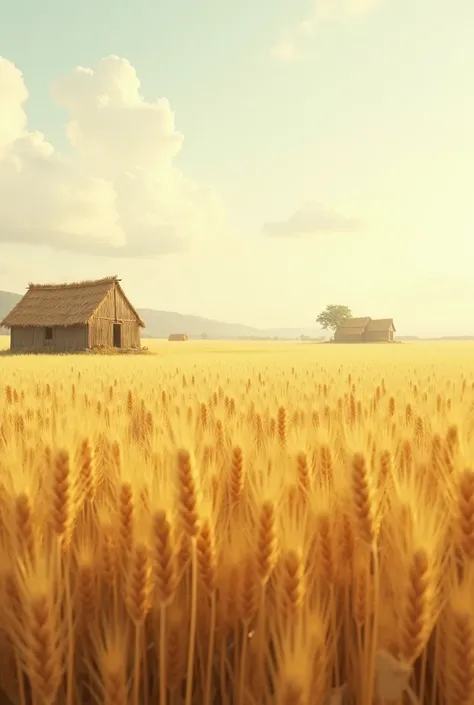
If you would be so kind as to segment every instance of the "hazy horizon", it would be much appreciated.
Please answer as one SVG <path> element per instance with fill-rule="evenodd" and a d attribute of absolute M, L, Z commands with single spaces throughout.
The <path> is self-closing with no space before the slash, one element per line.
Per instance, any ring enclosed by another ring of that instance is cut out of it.
<path fill-rule="evenodd" d="M 260 328 L 318 328 L 315 318 L 328 303 L 349 304 L 354 314 L 394 318 L 398 334 L 425 336 L 474 335 L 474 312 L 471 305 L 474 210 L 471 188 L 474 178 L 474 99 L 469 83 L 474 67 L 474 5 L 462 0 L 452 9 L 443 1 L 373 0 L 263 0 L 257 5 L 244 0 L 237 13 L 228 1 L 208 0 L 200 5 L 187 0 L 161 5 L 144 0 L 131 4 L 87 0 L 76 6 L 51 0 L 45 8 L 20 0 L 4 8 L 0 36 L 0 202 L 0 290 L 22 293 L 29 281 L 69 281 L 118 274 L 128 295 L 137 307 L 171 311 Z"/>

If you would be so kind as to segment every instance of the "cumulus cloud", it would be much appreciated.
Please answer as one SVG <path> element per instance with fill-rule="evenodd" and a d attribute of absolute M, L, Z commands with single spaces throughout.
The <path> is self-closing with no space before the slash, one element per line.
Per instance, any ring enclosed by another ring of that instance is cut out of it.
<path fill-rule="evenodd" d="M 285 31 L 277 42 L 271 49 L 271 55 L 274 59 L 284 62 L 290 62 L 302 57 L 302 46 L 307 39 L 312 36 L 321 24 L 329 22 L 343 22 L 353 20 L 366 14 L 380 5 L 383 0 L 315 0 L 313 11 L 309 16 L 302 19 L 296 26 Z"/>
<path fill-rule="evenodd" d="M 317 202 L 308 202 L 294 213 L 286 220 L 265 223 L 262 228 L 263 233 L 270 237 L 289 238 L 326 233 L 352 232 L 359 228 L 360 223 L 357 219 L 348 217 L 333 210 Z"/>
<path fill-rule="evenodd" d="M 186 177 L 172 162 L 183 145 L 183 135 L 177 130 L 169 101 L 163 98 L 150 102 L 141 95 L 139 79 L 133 66 L 123 58 L 110 56 L 101 60 L 94 69 L 79 67 L 52 86 L 53 100 L 68 112 L 66 132 L 72 150 L 66 155 L 59 154 L 43 134 L 28 129 L 26 111 L 28 93 L 21 71 L 9 61 L 0 57 L 0 91 L 2 106 L 0 132 L 0 241 L 40 244 L 91 253 L 130 256 L 152 255 L 186 250 L 195 243 L 218 238 L 227 229 L 227 214 L 218 194 Z"/>

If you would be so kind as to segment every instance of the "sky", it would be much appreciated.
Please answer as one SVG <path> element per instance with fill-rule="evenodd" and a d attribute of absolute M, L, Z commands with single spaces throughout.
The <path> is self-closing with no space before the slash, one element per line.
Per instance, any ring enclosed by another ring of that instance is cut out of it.
<path fill-rule="evenodd" d="M 75 281 L 117 274 L 135 306 L 172 311 L 261 327 L 310 326 L 328 302 L 349 305 L 355 315 L 394 318 L 398 333 L 421 335 L 474 335 L 473 277 L 474 251 L 474 95 L 471 84 L 474 73 L 474 4 L 469 0 L 291 0 L 199 0 L 134 0 L 43 0 L 0 1 L 0 289 L 22 293 L 28 283 Z"/>

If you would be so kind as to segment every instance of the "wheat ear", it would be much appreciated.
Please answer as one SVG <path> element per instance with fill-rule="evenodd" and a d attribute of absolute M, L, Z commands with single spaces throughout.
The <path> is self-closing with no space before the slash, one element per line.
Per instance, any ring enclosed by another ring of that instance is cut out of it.
<path fill-rule="evenodd" d="M 159 606 L 160 639 L 159 654 L 159 671 L 160 705 L 166 705 L 167 696 L 166 691 L 167 686 L 166 675 L 166 617 L 167 607 L 173 600 L 176 593 L 178 582 L 176 559 L 172 538 L 172 528 L 164 510 L 157 510 L 152 517 L 152 580 L 154 588 L 154 596 Z"/>
<path fill-rule="evenodd" d="M 214 531 L 211 521 L 206 518 L 203 522 L 198 535 L 196 548 L 199 573 L 202 581 L 210 596 L 211 606 L 209 637 L 203 705 L 211 705 L 211 692 L 216 620 L 216 586 L 217 556 Z"/>
<path fill-rule="evenodd" d="M 15 510 L 16 526 L 17 542 L 20 549 L 20 556 L 23 551 L 33 566 L 35 559 L 35 542 L 31 502 L 29 496 L 25 493 L 21 493 L 15 499 Z"/>
<path fill-rule="evenodd" d="M 244 485 L 243 453 L 239 445 L 232 448 L 231 470 L 230 477 L 230 487 L 231 503 L 234 507 L 238 503 L 241 497 Z"/>
<path fill-rule="evenodd" d="M 19 580 L 16 572 L 10 567 L 2 577 L 4 581 L 2 599 L 3 597 L 3 608 L 2 612 L 5 619 L 5 631 L 9 633 L 12 644 L 23 635 L 25 627 L 25 618 L 23 604 L 23 596 L 20 591 L 19 586 Z M 23 667 L 21 661 L 21 655 L 18 650 L 15 650 L 15 657 L 16 675 L 19 689 L 20 705 L 26 705 Z"/>
<path fill-rule="evenodd" d="M 32 687 L 35 699 L 45 705 L 53 705 L 56 701 L 62 678 L 62 658 L 60 644 L 61 626 L 58 619 L 57 609 L 52 602 L 52 593 L 51 589 L 37 590 L 32 586 L 32 590 L 24 599 L 25 616 L 26 660 L 26 667 Z"/>
<path fill-rule="evenodd" d="M 401 655 L 404 661 L 410 664 L 414 662 L 424 649 L 429 635 L 428 628 L 431 606 L 432 576 L 428 554 L 425 549 L 418 549 L 411 556 L 409 566 L 407 591 L 405 597 L 405 606 L 401 626 Z"/>
<path fill-rule="evenodd" d="M 277 561 L 278 551 L 277 528 L 276 524 L 277 512 L 275 504 L 269 500 L 265 500 L 259 509 L 256 540 L 256 570 L 261 583 L 260 602 L 256 633 L 257 644 L 256 653 L 256 672 L 259 682 L 264 678 L 266 645 L 266 588 Z"/>
<path fill-rule="evenodd" d="M 93 500 L 95 493 L 95 476 L 93 462 L 92 446 L 89 438 L 87 437 L 83 439 L 80 445 L 78 455 L 78 463 L 79 481 L 84 498 L 89 501 Z"/>
<path fill-rule="evenodd" d="M 122 577 L 126 576 L 129 558 L 132 550 L 134 530 L 134 512 L 133 491 L 130 483 L 121 483 L 119 493 L 119 556 L 121 573 Z"/>
<path fill-rule="evenodd" d="M 301 499 L 305 502 L 309 496 L 310 488 L 310 473 L 308 463 L 307 456 L 305 452 L 299 452 L 297 456 L 296 465 L 297 463 L 297 473 Z"/>
<path fill-rule="evenodd" d="M 457 523 L 459 546 L 465 559 L 470 562 L 474 562 L 474 470 L 470 469 L 465 469 L 461 474 L 458 480 L 457 489 Z"/>
<path fill-rule="evenodd" d="M 125 590 L 125 603 L 135 628 L 134 666 L 133 673 L 133 705 L 140 705 L 141 654 L 141 645 L 142 629 L 149 607 L 149 573 L 148 550 L 145 544 L 139 543 L 132 548 Z"/>
<path fill-rule="evenodd" d="M 59 536 L 63 552 L 69 550 L 74 520 L 74 501 L 72 477 L 69 452 L 65 450 L 59 450 L 54 457 L 52 473 L 51 510 L 51 526 L 54 533 Z M 67 705 L 71 705 L 73 694 L 73 685 L 74 669 L 73 671 L 75 637 L 74 633 L 73 614 L 70 579 L 70 573 L 66 569 L 65 582 L 65 592 L 68 636 L 67 641 L 68 646 L 66 695 Z"/>
<path fill-rule="evenodd" d="M 356 453 L 352 456 L 351 469 L 351 480 L 355 522 L 360 538 L 372 552 L 374 564 L 374 607 L 371 631 L 367 627 L 364 636 L 364 655 L 365 659 L 364 670 L 366 677 L 364 684 L 368 689 L 364 696 L 367 703 L 372 703 L 375 674 L 376 635 L 378 628 L 378 552 L 376 542 L 376 528 L 374 506 L 374 494 L 365 456 L 360 453 Z M 369 564 L 367 568 L 369 574 L 367 575 L 368 585 L 372 581 Z"/>
<path fill-rule="evenodd" d="M 474 587 L 472 578 L 456 589 L 447 609 L 446 630 L 446 660 L 445 677 L 448 702 L 453 705 L 471 705 L 474 699 L 474 613 L 472 607 L 472 591 Z"/>
<path fill-rule="evenodd" d="M 321 513 L 318 518 L 319 532 L 319 546 L 321 554 L 321 562 L 326 585 L 329 591 L 330 601 L 331 626 L 334 635 L 335 677 L 335 685 L 337 689 L 341 683 L 340 665 L 339 662 L 339 648 L 337 636 L 338 632 L 337 613 L 337 604 L 335 592 L 336 568 L 336 561 L 334 545 L 335 541 L 331 528 L 330 517 L 328 513 Z"/>
<path fill-rule="evenodd" d="M 118 566 L 118 553 L 114 528 L 111 522 L 100 522 L 100 554 L 101 574 L 105 582 L 109 586 L 115 586 Z"/>
<path fill-rule="evenodd" d="M 289 549 L 282 554 L 278 568 L 278 583 L 277 602 L 280 606 L 282 614 L 285 620 L 291 621 L 296 618 L 301 607 L 305 596 L 305 579 L 304 562 L 300 552 L 294 549 Z"/>
<path fill-rule="evenodd" d="M 287 412 L 285 406 L 280 406 L 278 409 L 277 418 L 278 438 L 280 447 L 283 451 L 285 449 L 287 442 L 288 431 Z"/>
<path fill-rule="evenodd" d="M 199 527 L 197 488 L 190 455 L 186 449 L 178 450 L 177 459 L 177 465 L 179 496 L 178 506 L 181 524 L 187 541 L 191 541 L 191 616 L 189 642 L 187 676 L 186 684 L 185 705 L 191 705 L 193 688 L 194 659 L 196 631 L 197 605 L 197 566 L 196 543 Z M 201 406 L 201 421 L 204 414 Z"/>
<path fill-rule="evenodd" d="M 51 512 L 51 523 L 53 531 L 62 539 L 67 548 L 71 537 L 71 531 L 73 519 L 72 494 L 72 486 L 69 453 L 65 450 L 59 450 L 54 459 L 52 483 Z"/>

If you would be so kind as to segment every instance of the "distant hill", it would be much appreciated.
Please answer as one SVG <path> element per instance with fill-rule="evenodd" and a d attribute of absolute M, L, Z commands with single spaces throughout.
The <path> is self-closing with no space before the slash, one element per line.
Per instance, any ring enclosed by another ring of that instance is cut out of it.
<path fill-rule="evenodd" d="M 185 332 L 191 338 L 199 338 L 203 335 L 211 339 L 269 338 L 296 339 L 302 336 L 307 336 L 311 338 L 325 338 L 324 332 L 320 329 L 302 328 L 284 328 L 258 329 L 250 326 L 217 321 L 197 316 L 150 309 L 138 309 L 139 314 L 145 322 L 147 327 L 143 332 L 143 337 L 166 338 L 173 333 Z"/>
<path fill-rule="evenodd" d="M 199 338 L 203 335 L 210 339 L 268 339 L 277 338 L 290 340 L 299 338 L 314 339 L 323 339 L 327 337 L 321 329 L 315 328 L 284 328 L 258 329 L 247 325 L 226 323 L 191 315 L 185 315 L 173 312 L 162 311 L 151 309 L 137 309 L 139 314 L 147 324 L 141 338 L 161 338 L 167 339 L 170 334 L 177 333 L 186 333 L 191 338 Z M 9 292 L 0 291 L 0 321 L 4 318 L 17 302 L 21 299 L 20 295 Z M 0 328 L 0 332 L 6 333 L 5 329 Z"/>
<path fill-rule="evenodd" d="M 5 316 L 21 298 L 20 295 L 4 291 L 0 291 L 0 320 L 4 318 Z"/>
<path fill-rule="evenodd" d="M 21 298 L 20 295 L 8 292 L 0 291 L 0 322 Z M 0 334 L 5 334 L 6 330 L 0 327 Z"/>
<path fill-rule="evenodd" d="M 210 339 L 255 339 L 266 340 L 271 339 L 294 340 L 324 340 L 330 336 L 319 328 L 280 328 L 260 329 L 245 325 L 222 322 L 197 316 L 157 310 L 138 308 L 138 312 L 145 322 L 146 327 L 142 334 L 142 338 L 167 339 L 170 334 L 177 333 L 185 333 L 192 339 L 200 339 L 203 335 Z M 4 318 L 17 302 L 21 299 L 20 295 L 10 292 L 0 291 L 0 321 Z M 474 340 L 474 336 L 447 336 L 422 338 L 417 336 L 403 336 L 397 335 L 395 339 L 399 341 L 438 340 Z M 5 329 L 0 328 L 0 334 L 8 333 Z"/>

